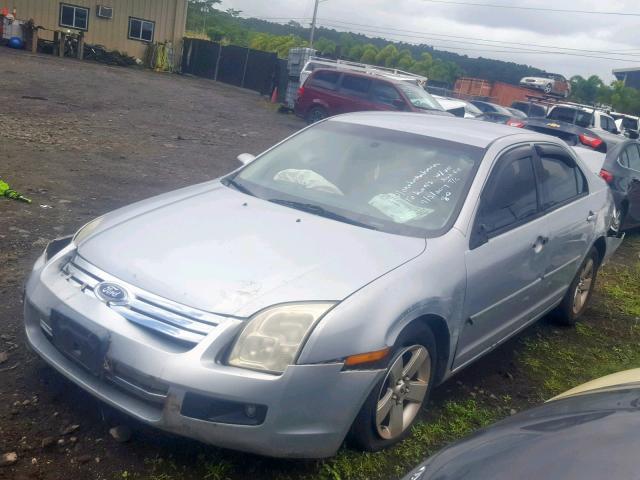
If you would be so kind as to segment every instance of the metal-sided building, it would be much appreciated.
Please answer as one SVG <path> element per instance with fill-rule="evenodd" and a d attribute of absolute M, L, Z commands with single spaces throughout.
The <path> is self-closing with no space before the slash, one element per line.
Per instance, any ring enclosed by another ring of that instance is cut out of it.
<path fill-rule="evenodd" d="M 180 49 L 186 26 L 187 0 L 72 0 L 65 2 L 54 0 L 0 0 L 0 8 L 5 7 L 11 12 L 15 10 L 17 19 L 26 20 L 33 19 L 36 25 L 45 28 L 39 32 L 40 38 L 53 39 L 53 30 L 84 31 L 85 43 L 102 45 L 109 50 L 117 50 L 138 58 L 143 58 L 148 43 L 171 41 L 176 49 Z"/>
<path fill-rule="evenodd" d="M 636 68 L 630 68 L 616 69 L 612 71 L 617 80 L 624 82 L 625 86 L 637 89 L 640 89 L 640 68 L 634 67 Z"/>

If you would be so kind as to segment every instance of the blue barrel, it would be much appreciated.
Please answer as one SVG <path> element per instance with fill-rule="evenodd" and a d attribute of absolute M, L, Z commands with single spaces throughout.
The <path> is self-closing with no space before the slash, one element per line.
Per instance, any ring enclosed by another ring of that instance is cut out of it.
<path fill-rule="evenodd" d="M 17 49 L 21 49 L 24 47 L 24 43 L 22 39 L 19 37 L 11 37 L 9 41 L 8 46 L 11 48 Z"/>

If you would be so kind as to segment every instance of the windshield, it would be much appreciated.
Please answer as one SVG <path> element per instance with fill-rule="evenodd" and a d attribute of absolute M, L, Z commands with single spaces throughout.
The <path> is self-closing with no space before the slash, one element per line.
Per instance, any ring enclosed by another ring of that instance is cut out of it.
<path fill-rule="evenodd" d="M 622 128 L 637 131 L 638 129 L 638 120 L 633 118 L 625 117 L 622 120 Z"/>
<path fill-rule="evenodd" d="M 471 103 L 465 102 L 465 110 L 467 113 L 477 117 L 478 116 L 482 115 L 483 113 L 481 110 Z"/>
<path fill-rule="evenodd" d="M 232 177 L 228 177 L 222 183 L 260 198 L 344 222 L 391 233 L 422 237 L 444 233 L 455 218 L 483 152 L 480 148 L 387 129 L 351 124 L 334 120 L 322 123 L 299 134 L 263 155 Z"/>
<path fill-rule="evenodd" d="M 581 127 L 589 127 L 592 123 L 593 117 L 593 113 L 569 107 L 555 107 L 548 116 L 548 118 L 562 121 L 574 124 Z"/>
<path fill-rule="evenodd" d="M 443 109 L 439 103 L 427 92 L 422 88 L 406 83 L 401 83 L 396 85 L 407 97 L 414 107 L 429 110 L 437 110 L 442 111 Z"/>

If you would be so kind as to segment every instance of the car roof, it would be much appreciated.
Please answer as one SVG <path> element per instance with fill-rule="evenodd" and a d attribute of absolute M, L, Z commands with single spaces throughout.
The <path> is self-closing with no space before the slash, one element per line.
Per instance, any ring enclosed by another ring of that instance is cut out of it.
<path fill-rule="evenodd" d="M 548 141 L 549 137 L 535 132 L 527 131 L 513 127 L 479 120 L 467 119 L 452 116 L 432 115 L 420 113 L 394 112 L 359 112 L 332 117 L 326 121 L 349 123 L 400 131 L 469 145 L 481 148 L 486 148 L 497 139 L 526 133 L 534 140 L 539 139 L 543 141 Z"/>
<path fill-rule="evenodd" d="M 409 77 L 402 77 L 401 75 L 395 76 L 378 74 L 370 73 L 363 73 L 346 69 L 326 68 L 320 68 L 313 71 L 311 75 L 314 76 L 319 72 L 327 71 L 330 72 L 337 72 L 343 74 L 370 79 L 374 79 L 398 85 L 405 85 L 408 83 L 402 79 L 409 79 Z"/>

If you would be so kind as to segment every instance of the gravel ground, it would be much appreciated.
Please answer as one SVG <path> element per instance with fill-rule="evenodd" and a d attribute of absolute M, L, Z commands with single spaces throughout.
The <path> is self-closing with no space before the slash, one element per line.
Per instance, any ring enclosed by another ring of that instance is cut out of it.
<path fill-rule="evenodd" d="M 13 467 L 0 467 L 0 478 L 111 478 L 120 470 L 144 471 L 143 459 L 152 456 L 158 442 L 175 440 L 152 430 L 135 435 L 149 436 L 144 453 L 113 441 L 107 430 L 127 421 L 67 382 L 25 349 L 21 323 L 21 289 L 30 267 L 50 238 L 71 233 L 89 220 L 110 210 L 163 192 L 215 178 L 239 166 L 235 158 L 241 152 L 257 153 L 304 126 L 296 117 L 276 114 L 273 107 L 255 93 L 201 79 L 112 67 L 66 59 L 30 55 L 0 47 L 0 178 L 34 200 L 31 205 L 0 199 L 0 454 L 17 451 L 18 461 Z"/>

